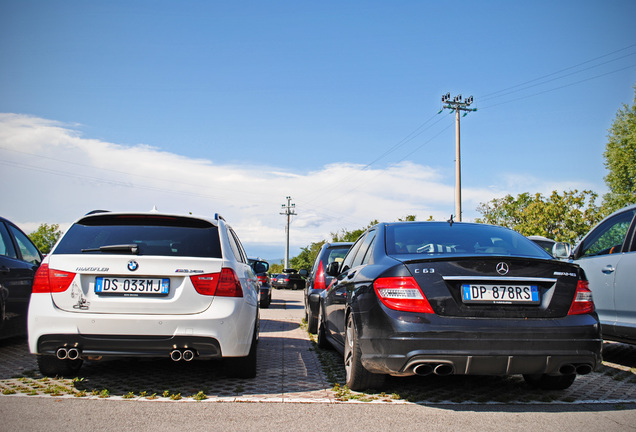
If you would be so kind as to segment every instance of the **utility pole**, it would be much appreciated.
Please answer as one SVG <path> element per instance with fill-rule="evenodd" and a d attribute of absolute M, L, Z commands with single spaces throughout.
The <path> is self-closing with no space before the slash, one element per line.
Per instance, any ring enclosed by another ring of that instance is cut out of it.
<path fill-rule="evenodd" d="M 451 109 L 451 112 L 455 111 L 456 125 L 456 158 L 455 163 L 456 179 L 455 202 L 455 219 L 458 221 L 462 221 L 461 195 L 461 165 L 460 142 L 460 111 L 465 111 L 464 116 L 465 116 L 471 111 L 477 111 L 477 108 L 467 108 L 473 103 L 473 96 L 471 96 L 462 102 L 462 95 L 454 96 L 451 102 L 450 92 L 442 96 L 442 102 L 445 104 L 440 112 L 440 113 L 446 108 Z"/>
<path fill-rule="evenodd" d="M 284 265 L 284 269 L 289 268 L 289 234 L 290 228 L 291 216 L 296 215 L 295 210 L 295 204 L 291 203 L 292 198 L 290 196 L 286 196 L 287 204 L 282 204 L 282 209 L 285 211 L 279 214 L 287 216 L 286 231 L 286 248 Z"/>

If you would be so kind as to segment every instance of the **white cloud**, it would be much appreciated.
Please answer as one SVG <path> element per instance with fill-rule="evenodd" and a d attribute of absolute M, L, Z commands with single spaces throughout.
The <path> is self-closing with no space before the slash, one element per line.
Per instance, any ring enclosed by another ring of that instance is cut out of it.
<path fill-rule="evenodd" d="M 286 172 L 274 167 L 252 166 L 249 162 L 240 166 L 223 164 L 213 160 L 192 159 L 147 145 L 126 146 L 83 137 L 77 125 L 70 125 L 35 117 L 13 114 L 0 114 L 0 179 L 7 188 L 0 206 L 0 213 L 31 232 L 41 223 L 58 223 L 65 229 L 73 220 L 93 209 L 148 211 L 155 205 L 160 211 L 212 215 L 218 211 L 236 228 L 249 253 L 252 246 L 262 256 L 271 250 L 272 258 L 284 255 L 285 218 L 281 213 L 286 196 L 292 196 L 297 215 L 293 217 L 291 232 L 293 251 L 341 229 L 359 229 L 374 219 L 391 221 L 412 213 L 425 220 L 430 214 L 436 219 L 447 219 L 454 210 L 454 185 L 437 169 L 406 161 L 385 167 L 371 167 L 351 162 L 333 163 L 306 174 Z M 478 216 L 474 210 L 479 203 L 517 191 L 520 179 L 506 177 L 496 189 L 463 187 L 464 220 Z M 550 190 L 546 182 L 525 176 L 522 190 Z"/>

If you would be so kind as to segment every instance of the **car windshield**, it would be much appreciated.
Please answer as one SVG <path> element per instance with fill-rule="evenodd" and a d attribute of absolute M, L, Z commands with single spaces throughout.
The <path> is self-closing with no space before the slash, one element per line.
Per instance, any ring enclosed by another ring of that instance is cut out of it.
<path fill-rule="evenodd" d="M 53 254 L 128 253 L 142 255 L 179 256 L 210 258 L 222 258 L 218 228 L 210 223 L 202 220 L 189 218 L 139 215 L 109 215 L 105 216 L 86 218 L 73 225 L 60 241 Z"/>
<path fill-rule="evenodd" d="M 495 226 L 479 224 L 445 223 L 423 222 L 388 225 L 386 229 L 386 251 L 388 255 L 400 255 L 404 254 L 424 256 L 458 255 L 469 256 L 503 256 L 520 256 L 547 259 L 553 258 L 537 245 L 520 234 L 508 229 Z"/>

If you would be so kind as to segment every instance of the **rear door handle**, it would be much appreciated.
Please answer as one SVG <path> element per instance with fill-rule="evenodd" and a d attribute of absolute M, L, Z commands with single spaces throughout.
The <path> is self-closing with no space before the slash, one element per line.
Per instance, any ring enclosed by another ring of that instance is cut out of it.
<path fill-rule="evenodd" d="M 606 267 L 602 269 L 602 272 L 605 274 L 610 274 L 614 272 L 615 270 L 615 268 L 611 265 L 607 265 Z"/>

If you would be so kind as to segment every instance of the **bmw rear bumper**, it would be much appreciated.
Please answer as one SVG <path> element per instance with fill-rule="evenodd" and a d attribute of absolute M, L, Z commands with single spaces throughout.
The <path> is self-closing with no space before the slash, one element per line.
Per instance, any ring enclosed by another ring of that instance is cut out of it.
<path fill-rule="evenodd" d="M 59 348 L 72 347 L 80 351 L 82 357 L 95 356 L 159 357 L 170 355 L 171 350 L 196 349 L 196 356 L 204 358 L 237 357 L 247 356 L 251 347 L 253 334 L 258 328 L 258 309 L 240 299 L 224 298 L 215 299 L 214 305 L 201 313 L 176 315 L 155 314 L 113 314 L 63 311 L 55 306 L 47 294 L 34 294 L 31 299 L 30 310 L 38 313 L 28 313 L 28 338 L 30 353 L 35 354 L 55 354 Z"/>

